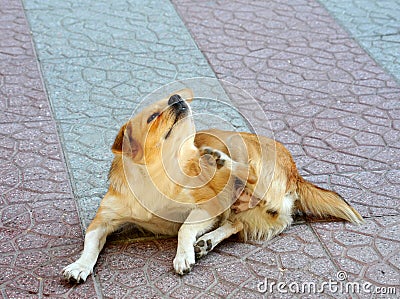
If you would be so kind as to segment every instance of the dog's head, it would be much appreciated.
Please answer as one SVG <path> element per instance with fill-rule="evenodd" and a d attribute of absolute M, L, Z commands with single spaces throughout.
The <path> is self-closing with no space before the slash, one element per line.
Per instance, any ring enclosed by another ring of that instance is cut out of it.
<path fill-rule="evenodd" d="M 172 94 L 166 98 L 160 100 L 144 109 L 137 115 L 122 126 L 116 138 L 112 147 L 113 153 L 117 155 L 123 154 L 128 157 L 135 163 L 148 165 L 160 160 L 161 158 L 168 159 L 178 159 L 181 152 L 191 147 L 194 147 L 193 142 L 195 134 L 195 128 L 190 107 L 188 103 L 192 100 L 193 94 L 191 90 L 187 89 L 183 89 Z"/>

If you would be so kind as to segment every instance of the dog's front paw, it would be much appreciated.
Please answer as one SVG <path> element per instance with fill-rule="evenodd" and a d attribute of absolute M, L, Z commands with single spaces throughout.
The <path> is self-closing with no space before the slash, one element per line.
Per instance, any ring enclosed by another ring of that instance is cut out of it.
<path fill-rule="evenodd" d="M 87 277 L 91 274 L 93 270 L 92 268 L 78 262 L 76 262 L 67 266 L 63 269 L 62 274 L 64 275 L 65 279 L 72 283 L 82 283 L 86 281 Z"/>
<path fill-rule="evenodd" d="M 204 256 L 208 254 L 208 252 L 212 250 L 212 243 L 211 239 L 203 240 L 205 239 L 199 239 L 194 246 L 195 255 L 196 259 L 199 259 Z"/>
<path fill-rule="evenodd" d="M 208 147 L 204 147 L 201 149 L 202 155 L 206 155 L 208 163 L 210 164 L 214 164 L 215 162 L 218 169 L 224 166 L 227 160 L 229 160 L 229 157 L 227 156 L 222 152 L 218 150 Z"/>
<path fill-rule="evenodd" d="M 179 254 L 178 253 L 174 259 L 173 264 L 175 272 L 180 275 L 186 274 L 190 272 L 192 267 L 195 263 L 195 259 L 194 252 L 190 253 L 192 254 L 183 253 Z"/>

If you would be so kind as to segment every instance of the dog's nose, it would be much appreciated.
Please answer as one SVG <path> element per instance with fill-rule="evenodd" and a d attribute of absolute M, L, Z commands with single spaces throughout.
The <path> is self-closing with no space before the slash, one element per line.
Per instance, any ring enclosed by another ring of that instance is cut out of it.
<path fill-rule="evenodd" d="M 176 111 L 174 112 L 180 113 L 188 110 L 188 106 L 181 96 L 177 94 L 175 94 L 171 96 L 168 101 L 168 105 L 174 109 Z"/>
<path fill-rule="evenodd" d="M 168 101 L 168 105 L 172 105 L 176 103 L 182 102 L 183 100 L 180 95 L 176 94 L 175 94 L 171 96 Z"/>

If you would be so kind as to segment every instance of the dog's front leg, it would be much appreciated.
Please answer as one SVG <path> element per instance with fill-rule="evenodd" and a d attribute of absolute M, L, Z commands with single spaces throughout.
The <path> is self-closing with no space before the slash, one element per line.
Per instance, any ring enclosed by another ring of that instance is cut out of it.
<path fill-rule="evenodd" d="M 198 239 L 195 245 L 195 252 L 196 260 L 206 255 L 215 248 L 216 244 L 217 245 L 225 239 L 243 230 L 243 224 L 238 221 L 234 222 L 228 221 L 225 224 L 212 231 L 205 234 Z"/>
<path fill-rule="evenodd" d="M 86 281 L 87 277 L 93 272 L 93 268 L 97 261 L 98 256 L 102 249 L 106 241 L 107 235 L 117 229 L 119 224 L 115 221 L 110 220 L 110 213 L 107 213 L 105 209 L 100 208 L 87 230 L 84 243 L 84 249 L 80 258 L 75 262 L 67 266 L 63 270 L 63 275 L 68 281 L 80 283 Z"/>
<path fill-rule="evenodd" d="M 196 209 L 191 211 L 186 221 L 182 225 L 179 230 L 178 235 L 178 241 L 177 252 L 173 262 L 174 269 L 178 274 L 182 275 L 190 272 L 192 266 L 194 265 L 195 261 L 194 245 L 198 236 L 203 234 L 211 229 L 217 220 L 216 218 L 211 218 L 210 214 L 206 210 L 200 209 Z"/>

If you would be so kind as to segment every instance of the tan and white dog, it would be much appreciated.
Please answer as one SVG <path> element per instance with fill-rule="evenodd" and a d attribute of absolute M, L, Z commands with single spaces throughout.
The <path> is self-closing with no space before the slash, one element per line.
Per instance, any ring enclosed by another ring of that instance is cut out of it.
<path fill-rule="evenodd" d="M 292 215 L 295 209 L 322 217 L 332 216 L 356 223 L 362 223 L 363 219 L 356 210 L 334 192 L 322 189 L 304 180 L 299 174 L 288 150 L 281 144 L 268 138 L 252 134 L 212 130 L 196 132 L 189 103 L 194 96 L 190 90 L 184 89 L 146 108 L 121 128 L 112 147 L 115 156 L 109 174 L 110 187 L 102 201 L 95 217 L 87 229 L 83 253 L 77 261 L 64 268 L 63 273 L 68 281 L 83 282 L 93 272 L 93 268 L 109 234 L 125 223 L 130 222 L 157 234 L 178 236 L 178 245 L 173 264 L 176 273 L 181 274 L 189 272 L 197 259 L 205 255 L 224 239 L 239 232 L 243 239 L 269 239 L 278 234 L 292 223 Z"/>

